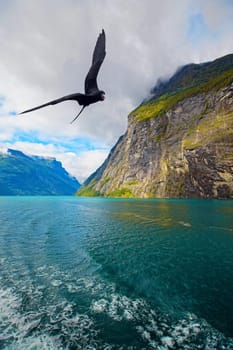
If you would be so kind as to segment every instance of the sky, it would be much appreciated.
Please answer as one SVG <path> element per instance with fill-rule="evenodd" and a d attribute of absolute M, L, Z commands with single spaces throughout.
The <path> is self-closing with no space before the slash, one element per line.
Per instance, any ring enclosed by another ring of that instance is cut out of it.
<path fill-rule="evenodd" d="M 208 61 L 233 52 L 233 0 L 48 0 L 0 0 L 0 150 L 4 152 L 8 148 L 20 150 L 27 154 L 54 157 L 61 162 L 66 169 L 81 182 L 100 166 L 120 136 L 126 132 L 128 114 L 146 98 L 159 78 L 168 79 L 181 65 Z M 75 101 L 69 101 L 19 116 L 19 112 L 71 93 L 84 92 L 84 81 L 91 64 L 93 50 L 98 36 L 104 27 L 106 35 L 106 56 L 98 76 L 98 87 L 106 93 L 106 100 L 87 107 L 77 121 L 70 125 L 71 120 L 77 115 L 80 107 Z"/>

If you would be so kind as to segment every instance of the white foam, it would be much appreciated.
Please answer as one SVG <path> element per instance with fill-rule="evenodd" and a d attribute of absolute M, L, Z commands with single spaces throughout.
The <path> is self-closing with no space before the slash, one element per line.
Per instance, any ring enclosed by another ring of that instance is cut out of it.
<path fill-rule="evenodd" d="M 0 264 L 4 264 L 6 260 L 6 258 L 0 258 Z"/>
<path fill-rule="evenodd" d="M 191 227 L 192 226 L 189 222 L 179 221 L 178 222 L 178 223 L 186 227 Z"/>
<path fill-rule="evenodd" d="M 92 303 L 91 308 L 94 312 L 99 313 L 103 313 L 105 311 L 109 304 L 107 300 L 103 299 L 99 299 L 101 300 L 95 301 Z"/>
<path fill-rule="evenodd" d="M 143 299 L 131 299 L 116 292 L 105 294 L 105 298 L 98 299 L 92 302 L 91 307 L 91 311 L 95 313 L 105 313 L 115 321 L 121 322 L 119 321 L 127 320 L 140 336 L 147 349 L 168 350 L 177 348 L 186 350 L 195 349 L 200 349 L 200 345 L 192 343 L 194 339 L 200 339 L 201 342 L 208 337 L 208 334 L 212 334 L 209 340 L 205 340 L 209 345 L 208 350 L 216 350 L 219 348 L 215 344 L 215 334 L 220 344 L 224 338 L 225 339 L 223 335 L 215 330 L 203 320 L 199 320 L 195 315 L 187 313 L 183 318 L 174 321 L 170 320 L 167 316 L 153 310 L 149 306 Z M 233 339 L 227 339 L 226 343 L 233 344 Z"/>
<path fill-rule="evenodd" d="M 8 350 L 37 350 L 64 350 L 64 348 L 59 340 L 60 339 L 56 336 L 48 336 L 47 334 L 43 334 L 35 337 L 29 337 L 22 339 L 17 340 L 12 343 L 13 344 L 8 347 L 4 349 Z"/>
<path fill-rule="evenodd" d="M 168 336 L 163 337 L 161 338 L 161 342 L 169 348 L 173 348 L 174 344 L 174 340 L 170 337 Z"/>
<path fill-rule="evenodd" d="M 148 330 L 143 330 L 143 332 L 141 334 L 143 339 L 149 342 L 151 341 L 151 336 L 150 332 L 146 331 Z"/>
<path fill-rule="evenodd" d="M 99 338 L 99 330 L 96 323 L 100 313 L 106 315 L 116 322 L 124 321 L 141 341 L 143 349 L 169 350 L 174 348 L 188 350 L 199 349 L 198 345 L 193 344 L 193 339 L 201 338 L 205 340 L 207 350 L 216 350 L 219 343 L 225 340 L 225 344 L 233 344 L 233 340 L 228 340 L 204 321 L 199 319 L 194 314 L 186 314 L 180 319 L 174 320 L 154 309 L 144 300 L 139 298 L 132 298 L 117 292 L 114 284 L 106 283 L 102 279 L 88 277 L 75 280 L 51 268 L 46 278 L 51 292 L 52 299 L 48 305 L 43 303 L 34 311 L 22 311 L 22 294 L 30 295 L 30 300 L 36 300 L 40 303 L 42 294 L 45 295 L 45 285 L 34 287 L 30 280 L 15 282 L 14 288 L 0 289 L 0 339 L 7 344 L 4 350 L 53 350 L 68 349 L 71 345 L 79 349 L 103 349 L 107 350 L 114 349 L 120 349 L 116 344 L 103 344 Z M 50 287 L 58 287 L 62 284 L 67 287 L 67 292 L 77 293 L 85 291 L 90 298 L 89 310 L 82 314 L 77 312 L 77 304 L 59 296 L 54 288 Z M 38 268 L 38 273 L 44 272 L 48 267 Z M 121 349 L 135 349 L 134 347 L 126 346 Z M 62 339 L 66 341 L 62 345 Z"/>
<path fill-rule="evenodd" d="M 57 287 L 61 286 L 63 282 L 60 280 L 52 280 L 51 282 L 52 286 Z"/>
<path fill-rule="evenodd" d="M 131 310 L 124 310 L 123 316 L 126 320 L 130 320 L 130 321 L 134 319 L 134 317 Z"/>
<path fill-rule="evenodd" d="M 67 283 L 66 288 L 67 286 L 67 290 L 70 292 L 68 293 L 75 293 L 79 291 L 81 289 L 73 283 Z"/>

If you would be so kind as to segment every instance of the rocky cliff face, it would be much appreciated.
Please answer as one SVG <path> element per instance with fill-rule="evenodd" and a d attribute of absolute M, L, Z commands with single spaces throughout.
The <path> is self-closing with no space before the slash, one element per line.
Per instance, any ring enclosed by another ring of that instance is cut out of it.
<path fill-rule="evenodd" d="M 233 55 L 230 55 L 230 65 L 220 71 L 213 70 L 213 62 L 211 68 L 211 74 L 200 75 L 201 81 L 197 79 L 192 85 L 186 75 L 187 87 L 181 88 L 173 82 L 173 88 L 167 93 L 165 83 L 160 94 L 155 87 L 155 97 L 141 105 L 129 115 L 127 132 L 118 142 L 103 165 L 87 180 L 79 192 L 80 195 L 99 195 L 111 197 L 139 197 L 148 198 L 152 197 L 219 198 L 233 198 L 233 89 L 231 85 L 233 80 Z M 225 58 L 217 60 L 220 67 L 224 66 Z M 179 72 L 179 77 L 184 83 L 185 77 Z M 195 64 L 194 77 L 197 68 Z"/>

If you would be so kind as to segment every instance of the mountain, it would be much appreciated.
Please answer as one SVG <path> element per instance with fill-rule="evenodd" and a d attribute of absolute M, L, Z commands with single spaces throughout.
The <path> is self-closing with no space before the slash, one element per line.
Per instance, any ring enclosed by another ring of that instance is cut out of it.
<path fill-rule="evenodd" d="M 62 167 L 62 163 L 53 158 L 45 158 L 37 156 L 29 156 L 19 151 L 10 149 L 5 153 L 0 153 L 0 195 L 71 195 L 75 193 L 80 186 L 79 182 L 75 178 L 70 176 L 66 170 Z"/>
<path fill-rule="evenodd" d="M 152 90 L 150 98 L 144 100 L 142 104 L 128 115 L 128 130 L 118 141 L 101 167 L 84 182 L 77 195 L 97 195 L 109 197 L 174 198 L 233 198 L 233 58 L 233 54 L 202 64 L 191 64 L 181 67 L 168 81 L 159 81 Z"/>

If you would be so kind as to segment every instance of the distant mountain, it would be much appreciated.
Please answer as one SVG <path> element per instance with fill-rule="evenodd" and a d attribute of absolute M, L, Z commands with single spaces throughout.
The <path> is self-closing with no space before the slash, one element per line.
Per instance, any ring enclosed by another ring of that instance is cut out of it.
<path fill-rule="evenodd" d="M 210 62 L 199 64 L 190 64 L 182 67 L 169 79 L 165 81 L 159 81 L 152 90 L 149 98 L 129 114 L 127 132 L 118 141 L 101 167 L 87 179 L 82 187 L 78 191 L 77 195 L 84 196 L 163 198 L 233 198 L 233 57 L 233 53 Z"/>
<path fill-rule="evenodd" d="M 63 168 L 61 163 L 54 158 L 46 158 L 38 156 L 30 156 L 16 150 L 8 149 L 7 153 L 0 153 L 0 195 L 71 195 L 75 193 L 80 186 L 80 183 L 73 177 L 69 175 L 67 171 Z"/>

